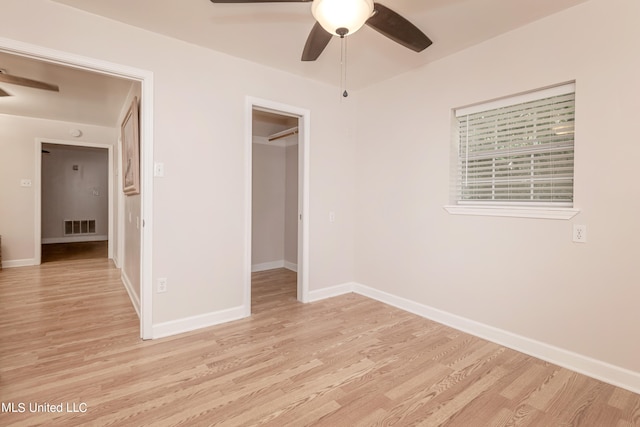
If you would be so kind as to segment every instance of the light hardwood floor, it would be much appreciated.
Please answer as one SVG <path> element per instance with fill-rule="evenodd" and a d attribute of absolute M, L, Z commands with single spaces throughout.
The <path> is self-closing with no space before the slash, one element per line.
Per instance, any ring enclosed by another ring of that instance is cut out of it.
<path fill-rule="evenodd" d="M 295 274 L 283 269 L 254 274 L 252 318 L 168 338 L 144 342 L 139 339 L 139 322 L 119 278 L 119 271 L 106 259 L 46 263 L 39 267 L 7 269 L 0 272 L 0 399 L 3 405 L 0 425 L 231 426 L 459 426 L 568 426 L 623 427 L 640 425 L 640 396 L 535 359 L 352 293 L 303 306 L 295 300 Z M 83 413 L 29 412 L 34 403 L 57 405 Z M 24 404 L 24 412 L 9 413 L 11 403 L 16 411 Z"/>

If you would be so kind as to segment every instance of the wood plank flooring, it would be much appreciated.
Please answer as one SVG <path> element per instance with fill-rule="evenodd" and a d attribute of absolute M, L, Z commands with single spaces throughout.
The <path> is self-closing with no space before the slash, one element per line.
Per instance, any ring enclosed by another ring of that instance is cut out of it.
<path fill-rule="evenodd" d="M 139 322 L 119 278 L 120 272 L 106 259 L 52 262 L 36 267 L 5 269 L 0 274 L 0 425 L 187 426 L 465 426 L 566 426 L 627 427 L 640 425 L 640 396 L 510 350 L 352 293 L 303 306 L 295 300 L 295 274 L 283 269 L 254 274 L 252 318 L 163 339 L 143 342 L 139 338 Z M 50 412 L 61 407 L 62 413 Z"/>
<path fill-rule="evenodd" d="M 43 244 L 41 251 L 41 259 L 42 263 L 58 261 L 74 260 L 100 258 L 107 258 L 108 254 L 108 241 L 96 241 L 94 242 L 83 242 L 65 243 Z"/>

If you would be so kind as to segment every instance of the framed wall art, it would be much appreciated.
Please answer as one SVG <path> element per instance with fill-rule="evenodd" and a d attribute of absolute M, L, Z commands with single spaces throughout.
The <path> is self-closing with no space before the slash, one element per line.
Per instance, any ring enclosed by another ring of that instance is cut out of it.
<path fill-rule="evenodd" d="M 121 124 L 122 156 L 122 173 L 123 191 L 125 195 L 135 195 L 140 193 L 140 164 L 139 155 L 140 151 L 139 132 L 138 98 L 134 97 L 130 107 Z"/>

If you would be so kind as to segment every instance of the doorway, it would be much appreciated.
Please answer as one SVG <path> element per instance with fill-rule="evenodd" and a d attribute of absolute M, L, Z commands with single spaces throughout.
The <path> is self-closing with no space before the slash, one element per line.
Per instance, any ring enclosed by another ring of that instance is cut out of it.
<path fill-rule="evenodd" d="M 153 161 L 153 73 L 149 71 L 42 47 L 0 38 L 0 52 L 19 56 L 41 62 L 63 65 L 72 69 L 81 70 L 130 80 L 140 85 L 140 152 L 141 174 L 140 223 L 144 225 L 139 230 L 140 255 L 136 261 L 140 273 L 136 275 L 140 283 L 140 336 L 144 339 L 153 339 L 152 304 L 152 253 L 151 238 L 153 230 L 152 218 L 153 172 L 151 165 Z M 41 250 L 40 193 L 36 192 L 34 233 L 35 239 L 34 264 L 41 264 Z M 122 209 L 121 197 L 119 197 L 117 221 L 119 231 L 124 220 Z M 42 141 L 36 141 L 36 174 L 38 174 Z M 35 184 L 39 186 L 40 176 L 34 176 Z M 123 243 L 119 238 L 118 247 Z M 114 158 L 112 151 L 110 158 Z"/>
<path fill-rule="evenodd" d="M 86 142 L 36 138 L 36 158 L 35 191 L 36 195 L 35 220 L 36 258 L 37 264 L 43 262 L 43 244 L 49 244 L 106 241 L 106 258 L 114 258 L 114 250 L 112 246 L 115 224 L 114 205 L 113 146 L 109 144 L 98 144 Z M 55 190 L 49 189 L 52 180 L 61 181 L 62 186 L 69 186 L 70 189 Z M 66 216 L 77 212 L 87 213 L 94 212 L 95 218 L 78 218 Z M 89 205 L 99 198 L 101 207 L 106 209 L 83 207 L 76 207 L 81 203 Z M 94 252 L 102 250 L 99 244 L 90 244 L 86 249 Z M 53 195 L 55 200 L 48 200 L 45 194 L 48 190 L 48 197 Z M 73 206 L 59 206 L 63 201 Z"/>
<path fill-rule="evenodd" d="M 309 181 L 308 176 L 309 128 L 310 114 L 308 110 L 256 98 L 247 98 L 246 119 L 246 143 L 247 149 L 246 178 L 246 220 L 245 289 L 244 306 L 246 315 L 251 316 L 252 276 L 254 272 L 278 269 L 282 272 L 288 272 L 289 281 L 296 284 L 292 293 L 298 301 L 307 302 L 308 286 L 308 232 Z M 291 274 L 296 274 L 295 280 L 291 280 Z"/>
<path fill-rule="evenodd" d="M 298 172 L 299 154 L 298 143 L 299 117 L 253 109 L 252 119 L 253 138 L 252 147 L 252 300 L 252 309 L 254 313 L 261 311 L 265 301 L 297 298 L 298 230 Z"/>
<path fill-rule="evenodd" d="M 81 145 L 43 142 L 41 146 L 40 190 L 41 230 L 41 263 L 69 260 L 101 258 L 109 258 L 110 248 L 109 230 L 113 228 L 110 212 L 111 186 L 110 150 L 106 148 Z"/>

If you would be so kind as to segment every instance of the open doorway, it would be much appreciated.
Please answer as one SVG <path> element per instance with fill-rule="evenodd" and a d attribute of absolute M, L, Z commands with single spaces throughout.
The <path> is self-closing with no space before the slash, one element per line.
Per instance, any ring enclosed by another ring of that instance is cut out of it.
<path fill-rule="evenodd" d="M 41 148 L 41 259 L 42 263 L 80 259 L 109 258 L 109 253 L 110 205 L 110 153 L 108 148 L 48 143 L 42 143 Z"/>
<path fill-rule="evenodd" d="M 140 336 L 145 339 L 153 338 L 152 305 L 152 284 L 151 280 L 152 254 L 151 238 L 153 231 L 152 217 L 153 173 L 152 163 L 153 157 L 153 72 L 124 65 L 50 49 L 40 46 L 3 39 L 0 43 L 0 56 L 26 59 L 29 67 L 39 69 L 46 68 L 48 72 L 56 71 L 55 80 L 46 78 L 62 87 L 70 88 L 76 86 L 78 73 L 106 77 L 112 82 L 122 79 L 127 83 L 136 85 L 140 103 L 140 181 L 141 190 L 135 206 L 139 214 L 134 217 L 138 226 L 131 236 L 123 234 L 124 210 L 125 204 L 121 192 L 116 199 L 110 196 L 110 203 L 117 203 L 117 208 L 110 207 L 109 212 L 115 217 L 112 221 L 116 226 L 118 251 L 109 247 L 109 258 L 113 257 L 112 251 L 122 257 L 122 246 L 131 240 L 141 248 L 136 257 L 131 259 L 130 265 L 135 270 L 131 276 L 138 282 L 136 299 L 132 295 L 132 301 L 140 317 Z M 31 234 L 35 245 L 33 252 L 35 258 L 15 262 L 13 266 L 36 265 L 41 264 L 41 237 L 40 180 L 41 144 L 48 141 L 42 141 L 36 134 L 36 165 L 33 180 L 35 197 L 33 202 L 34 210 L 33 232 L 26 230 L 24 234 Z M 98 93 L 83 86 L 78 91 L 68 90 L 57 92 L 56 100 L 65 95 L 83 95 Z M 46 102 L 32 102 L 28 105 L 38 106 L 54 112 L 63 111 L 52 107 Z M 115 97 L 101 97 L 102 100 L 115 100 L 120 114 L 122 105 Z M 63 120 L 69 123 L 94 123 L 94 120 Z M 78 108 L 78 102 L 70 102 L 76 111 L 85 113 L 86 109 Z M 30 187 L 32 180 L 25 177 L 23 187 Z M 114 151 L 110 151 L 109 158 L 115 161 Z M 25 69 L 15 74 L 29 75 Z M 115 171 L 115 164 L 110 164 L 109 171 Z M 114 237 L 111 227 L 109 241 Z M 110 185 L 114 186 L 114 179 L 109 179 Z M 61 117 L 55 117 L 54 120 L 63 121 Z M 110 95 L 112 86 L 107 85 Z M 18 69 L 15 63 L 12 68 Z"/>
<path fill-rule="evenodd" d="M 246 317 L 252 315 L 252 275 L 260 275 L 260 280 L 271 272 L 275 274 L 269 280 L 284 288 L 267 291 L 273 296 L 282 294 L 302 302 L 308 302 L 308 289 L 309 201 L 309 175 L 310 111 L 266 100 L 248 97 L 246 105 L 246 183 L 245 202 L 246 210 L 245 225 L 246 235 L 244 305 Z M 274 186 L 268 182 L 278 182 Z"/>
<path fill-rule="evenodd" d="M 275 300 L 297 300 L 298 228 L 298 209 L 299 117 L 254 109 L 252 115 L 252 251 L 251 255 L 252 287 L 252 313 L 260 312 Z"/>

